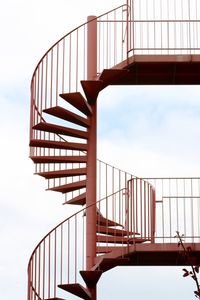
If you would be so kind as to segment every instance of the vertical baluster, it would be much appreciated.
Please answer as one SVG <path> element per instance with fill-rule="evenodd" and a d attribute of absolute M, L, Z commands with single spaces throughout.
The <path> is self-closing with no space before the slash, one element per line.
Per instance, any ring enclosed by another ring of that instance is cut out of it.
<path fill-rule="evenodd" d="M 78 81 L 79 77 L 78 74 L 79 62 L 79 58 L 78 54 L 79 50 L 79 32 L 77 28 L 76 35 L 76 79 L 75 79 L 76 81 L 75 90 L 78 91 Z"/>
<path fill-rule="evenodd" d="M 44 107 L 46 110 L 47 106 L 47 96 L 48 98 L 47 94 L 48 96 L 47 92 L 48 80 L 48 53 L 46 56 L 46 67 L 45 72 L 46 70 L 45 75 L 45 102 Z"/>
<path fill-rule="evenodd" d="M 58 104 L 58 98 L 59 90 L 58 92 L 59 77 L 59 42 L 56 47 L 57 60 L 56 61 L 56 85 L 55 94 L 56 92 L 55 96 L 56 102 L 56 107 Z"/>
<path fill-rule="evenodd" d="M 179 205 L 178 201 L 179 203 L 178 197 L 179 193 L 178 186 L 178 179 L 176 179 L 176 197 L 177 195 L 176 200 L 176 211 L 177 225 L 177 230 L 175 231 L 179 231 Z"/>
<path fill-rule="evenodd" d="M 60 235 L 61 246 L 60 247 L 60 282 L 62 285 L 63 281 L 63 224 L 61 224 Z"/>
<path fill-rule="evenodd" d="M 63 42 L 62 51 L 63 49 L 62 53 L 63 57 L 62 62 L 62 93 L 64 93 L 65 85 L 65 53 L 66 49 L 65 51 L 66 41 L 65 43 L 66 39 L 64 37 Z"/>
<path fill-rule="evenodd" d="M 183 194 L 184 198 L 183 203 L 184 217 L 184 233 L 185 237 L 187 234 L 187 230 L 186 215 L 186 202 L 185 195 L 186 197 L 185 186 L 186 186 L 185 179 L 183 179 Z"/>
<path fill-rule="evenodd" d="M 77 215 L 75 215 L 75 222 L 74 220 L 75 224 L 75 235 L 74 246 L 75 250 L 74 252 L 75 258 L 74 256 L 75 263 L 74 261 L 75 265 L 75 275 L 74 280 L 75 278 L 75 284 L 77 281 Z"/>
<path fill-rule="evenodd" d="M 53 49 L 52 47 L 51 54 L 51 64 L 50 79 L 50 107 L 54 106 L 53 105 Z"/>
<path fill-rule="evenodd" d="M 151 233 L 149 229 L 150 217 L 150 212 L 149 197 L 149 190 L 151 186 L 149 179 L 146 184 L 146 235 L 148 239 L 151 239 Z"/>
<path fill-rule="evenodd" d="M 82 253 L 82 270 L 85 270 L 85 219 L 86 218 L 82 217 L 82 250 L 83 248 Z"/>
<path fill-rule="evenodd" d="M 169 179 L 169 188 L 168 186 L 169 190 L 169 194 L 168 192 L 169 196 L 169 222 L 170 236 L 170 241 L 171 243 L 172 229 L 172 219 L 171 212 L 172 214 L 171 209 L 171 179 Z"/>
<path fill-rule="evenodd" d="M 57 229 L 55 229 L 54 232 L 54 297 L 56 297 L 56 293 L 57 281 Z"/>
<path fill-rule="evenodd" d="M 143 215 L 144 221 L 144 236 L 146 239 L 147 234 L 146 236 L 146 216 L 147 218 L 146 213 L 146 202 L 147 198 L 146 191 L 146 184 L 147 184 L 146 180 L 143 182 L 144 186 L 144 211 Z"/>
<path fill-rule="evenodd" d="M 192 242 L 194 242 L 194 213 L 193 208 L 194 210 L 193 203 L 194 200 L 193 195 L 193 181 L 191 178 L 190 182 L 191 194 L 191 200 L 190 198 L 191 204 L 191 230 Z"/>
<path fill-rule="evenodd" d="M 42 290 L 43 299 L 45 299 L 45 282 L 46 278 L 45 274 L 46 270 L 46 251 L 45 253 L 46 241 L 45 243 L 46 239 L 44 239 L 43 246 L 43 280 L 42 278 L 43 284 L 43 292 Z"/>
<path fill-rule="evenodd" d="M 84 26 L 83 29 L 83 79 L 86 79 L 86 26 Z M 98 73 L 98 66 L 97 68 L 97 75 Z"/>
<path fill-rule="evenodd" d="M 142 215 L 143 205 L 143 194 L 142 185 L 142 181 L 143 180 L 139 179 L 139 185 L 140 195 L 139 200 L 140 198 L 139 202 L 140 200 L 140 231 L 142 238 L 143 236 L 143 225 L 142 221 L 143 217 Z"/>
<path fill-rule="evenodd" d="M 38 252 L 38 295 L 40 295 L 40 286 L 41 282 L 40 284 L 41 276 L 41 245 L 39 245 Z"/>
<path fill-rule="evenodd" d="M 69 85 L 68 90 L 70 94 L 71 90 L 71 70 L 72 66 L 71 55 L 71 47 L 72 47 L 71 43 L 72 43 L 71 39 L 71 35 L 70 33 L 69 40 L 69 78 L 68 87 Z"/>
<path fill-rule="evenodd" d="M 114 11 L 114 25 L 113 23 L 114 29 L 114 44 L 113 42 L 114 50 L 114 67 L 116 64 L 117 50 L 117 22 L 115 22 L 116 20 L 116 11 Z"/>
<path fill-rule="evenodd" d="M 50 298 L 51 288 L 51 235 L 49 235 L 48 246 L 49 246 L 48 249 L 48 298 Z"/>
<path fill-rule="evenodd" d="M 37 252 L 36 250 L 34 257 L 35 258 L 34 261 L 34 281 L 35 281 L 33 286 L 34 288 L 34 300 L 36 300 L 37 286 Z"/>
<path fill-rule="evenodd" d="M 69 284 L 70 280 L 70 219 L 68 222 L 68 233 L 67 238 L 68 236 L 67 241 L 68 250 L 68 254 L 67 258 L 68 257 L 67 261 L 68 265 L 67 274 L 67 281 Z"/>

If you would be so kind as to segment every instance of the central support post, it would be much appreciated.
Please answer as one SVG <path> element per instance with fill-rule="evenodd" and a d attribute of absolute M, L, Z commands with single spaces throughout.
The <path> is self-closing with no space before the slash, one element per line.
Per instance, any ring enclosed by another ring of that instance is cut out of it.
<path fill-rule="evenodd" d="M 97 107 L 96 98 L 89 102 L 92 109 L 92 114 L 90 118 L 90 124 L 88 144 L 87 176 L 86 191 L 86 206 L 88 207 L 86 211 L 86 267 L 87 271 L 91 270 L 95 263 L 96 251 L 96 216 L 97 212 L 96 205 L 96 171 L 97 149 Z M 88 16 L 87 39 L 87 80 L 92 81 L 96 78 L 97 72 L 97 21 L 95 16 Z M 92 296 L 92 300 L 96 300 L 96 285 L 90 289 L 90 291 Z"/>

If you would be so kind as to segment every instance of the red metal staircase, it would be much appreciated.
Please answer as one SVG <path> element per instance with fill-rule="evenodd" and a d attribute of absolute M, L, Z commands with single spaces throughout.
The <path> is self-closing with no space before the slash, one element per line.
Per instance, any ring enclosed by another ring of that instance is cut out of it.
<path fill-rule="evenodd" d="M 183 184 L 178 182 L 183 179 L 176 179 L 176 188 L 171 188 L 173 179 L 169 179 L 167 191 L 174 191 L 166 193 L 163 182 L 156 184 L 161 179 L 140 179 L 96 159 L 97 100 L 99 93 L 109 85 L 162 84 L 200 84 L 200 61 L 197 56 L 181 56 L 169 54 L 165 55 L 166 50 L 155 46 L 156 55 L 146 54 L 146 47 L 134 47 L 133 39 L 135 22 L 132 0 L 127 3 L 99 17 L 89 17 L 87 22 L 65 36 L 49 49 L 39 62 L 34 72 L 31 85 L 30 144 L 30 157 L 35 164 L 35 173 L 47 180 L 48 184 L 47 190 L 54 191 L 64 194 L 64 204 L 80 205 L 84 207 L 59 224 L 46 235 L 35 248 L 31 256 L 28 267 L 28 300 L 64 300 L 66 291 L 86 300 L 96 300 L 96 284 L 103 273 L 117 266 L 142 264 L 141 257 L 147 265 L 163 263 L 163 259 L 157 260 L 155 255 L 164 253 L 166 248 L 171 254 L 169 264 L 176 264 L 177 248 L 171 245 L 172 231 L 172 208 L 177 212 L 177 230 L 182 229 L 189 236 L 185 220 L 182 226 L 178 213 L 183 210 L 186 216 L 186 208 L 185 199 L 190 198 L 194 203 L 190 209 L 192 213 L 197 204 L 195 199 L 199 199 L 200 189 L 195 187 L 199 185 L 199 178 L 191 179 L 190 188 L 185 178 Z M 170 241 L 169 246 L 155 246 L 155 238 Z M 162 208 L 162 221 L 156 217 L 157 207 L 161 202 Z M 162 232 L 159 237 L 155 219 L 162 227 Z M 165 219 L 164 212 L 166 200 L 170 203 Z M 173 204 L 173 199 L 179 199 L 185 204 Z M 166 224 L 171 224 L 165 233 Z M 194 224 L 192 234 L 195 238 Z M 199 218 L 195 215 L 195 222 Z M 152 253 L 151 260 L 148 253 Z M 133 51 L 140 51 L 138 54 Z M 200 251 L 197 246 L 196 251 Z"/>

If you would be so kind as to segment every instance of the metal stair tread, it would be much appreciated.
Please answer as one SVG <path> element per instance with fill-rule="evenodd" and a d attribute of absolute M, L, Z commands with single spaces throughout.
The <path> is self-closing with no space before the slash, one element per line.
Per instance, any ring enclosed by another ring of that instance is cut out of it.
<path fill-rule="evenodd" d="M 44 172 L 35 173 L 38 175 L 46 178 L 47 179 L 55 178 L 68 177 L 75 176 L 86 175 L 87 171 L 87 169 L 85 168 L 76 168 L 72 169 L 68 169 L 52 171 Z"/>
<path fill-rule="evenodd" d="M 56 106 L 54 107 L 49 108 L 42 110 L 46 113 L 56 117 L 60 118 L 64 120 L 78 125 L 81 126 L 88 128 L 90 126 L 90 122 L 88 118 L 85 118 L 74 113 L 70 111 L 59 106 Z"/>
<path fill-rule="evenodd" d="M 76 108 L 80 111 L 87 116 L 90 116 L 92 114 L 92 110 L 90 106 L 86 101 L 85 99 L 80 92 L 75 92 L 73 93 L 66 93 L 60 94 L 61 99 L 62 98 Z"/>
<path fill-rule="evenodd" d="M 114 221 L 108 219 L 99 214 L 97 214 L 97 225 L 108 226 L 112 226 L 110 227 L 114 226 L 118 226 L 122 227 L 124 226 Z"/>
<path fill-rule="evenodd" d="M 103 272 L 99 270 L 93 270 L 95 271 L 90 270 L 88 271 L 81 271 L 79 272 L 82 277 L 88 288 L 91 288 L 95 286 L 99 280 Z"/>
<path fill-rule="evenodd" d="M 33 139 L 31 140 L 30 141 L 30 146 L 33 147 L 51 148 L 56 149 L 74 150 L 87 151 L 88 147 L 87 143 L 73 143 L 65 141 L 55 141 L 47 140 L 37 139 Z"/>
<path fill-rule="evenodd" d="M 128 235 L 130 236 L 131 234 L 131 236 L 135 235 L 139 235 L 139 233 L 135 233 L 130 231 L 128 231 L 124 229 L 120 229 L 109 227 L 98 225 L 96 227 L 96 231 L 97 233 L 109 235 L 114 236 L 119 236 L 123 237 L 124 235 L 124 237 Z"/>
<path fill-rule="evenodd" d="M 88 139 L 88 132 L 68 127 L 66 127 L 50 123 L 42 122 L 41 122 L 34 126 L 33 125 L 33 129 L 42 131 L 49 132 L 57 134 L 69 136 L 77 138 L 86 139 Z"/>
<path fill-rule="evenodd" d="M 83 193 L 79 195 L 75 197 L 74 197 L 71 199 L 63 203 L 63 205 L 67 204 L 78 205 L 84 205 L 86 202 L 86 193 Z"/>
<path fill-rule="evenodd" d="M 106 243 L 123 244 L 133 244 L 142 243 L 148 241 L 148 239 L 133 237 L 124 237 L 104 235 L 96 235 L 96 241 L 100 243 Z"/>
<path fill-rule="evenodd" d="M 110 85 L 119 84 L 120 80 L 123 76 L 127 74 L 127 70 L 123 69 L 104 69 L 101 74 L 99 78 L 99 79 L 103 81 L 105 85 Z"/>
<path fill-rule="evenodd" d="M 87 156 L 30 156 L 34 163 L 86 163 L 87 161 Z"/>
<path fill-rule="evenodd" d="M 81 180 L 83 181 L 78 181 L 62 185 L 51 188 L 47 189 L 49 190 L 63 193 L 71 192 L 76 190 L 81 189 L 86 187 L 86 180 Z"/>
<path fill-rule="evenodd" d="M 103 85 L 103 81 L 101 80 L 82 80 L 81 83 L 83 89 L 89 104 L 95 103 L 99 93 L 104 87 Z"/>
<path fill-rule="evenodd" d="M 91 299 L 91 295 L 88 289 L 82 286 L 81 284 L 77 283 L 72 283 L 70 284 L 59 284 L 58 287 L 62 289 L 79 297 L 86 300 L 90 300 Z"/>

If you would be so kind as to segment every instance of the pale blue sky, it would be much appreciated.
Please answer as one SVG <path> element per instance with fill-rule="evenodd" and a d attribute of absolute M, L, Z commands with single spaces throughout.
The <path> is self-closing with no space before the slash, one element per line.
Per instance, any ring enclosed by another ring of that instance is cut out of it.
<path fill-rule="evenodd" d="M 34 175 L 34 166 L 28 158 L 29 110 L 29 89 L 31 76 L 37 62 L 50 45 L 61 36 L 86 20 L 87 15 L 94 14 L 100 14 L 123 3 L 119 0 L 101 1 L 89 0 L 72 2 L 64 0 L 51 1 L 43 0 L 7 0 L 2 5 L 0 12 L 0 34 L 1 38 L 0 57 L 0 88 L 1 172 L 0 211 L 0 296 L 3 300 L 17 299 L 26 299 L 27 276 L 26 270 L 29 257 L 37 242 L 55 225 L 67 216 L 71 212 L 61 205 L 63 201 L 62 196 L 53 193 L 45 192 L 46 184 L 42 179 Z M 115 87 L 102 92 L 99 98 L 99 158 L 140 176 L 159 175 L 198 175 L 199 170 L 200 132 L 200 103 L 199 99 L 200 91 L 198 87 L 175 90 L 166 88 L 139 88 L 129 87 L 122 89 Z M 182 273 L 177 268 L 129 268 L 114 269 L 102 277 L 99 286 L 99 300 L 122 299 L 163 299 L 180 300 L 192 299 L 193 282 L 182 278 Z M 72 296 L 66 295 L 66 300 L 76 299 Z M 77 5 L 81 6 L 77 13 Z"/>

